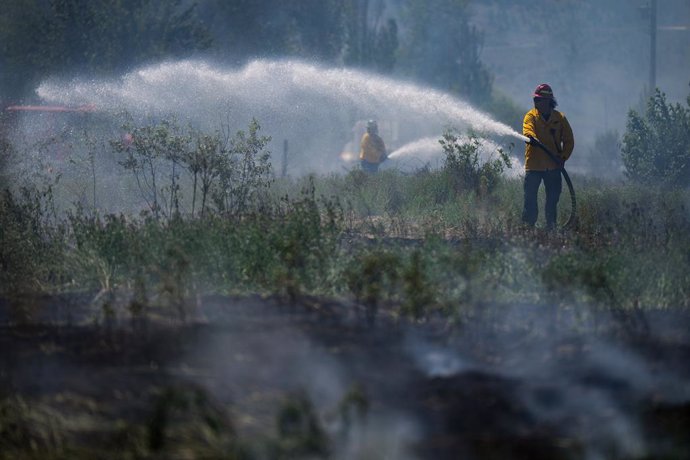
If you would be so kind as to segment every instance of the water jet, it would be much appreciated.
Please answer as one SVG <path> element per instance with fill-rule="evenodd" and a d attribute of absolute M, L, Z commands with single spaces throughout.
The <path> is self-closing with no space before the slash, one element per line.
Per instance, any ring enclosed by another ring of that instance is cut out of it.
<path fill-rule="evenodd" d="M 238 69 L 229 68 L 198 60 L 187 60 L 153 65 L 130 72 L 116 79 L 102 80 L 45 81 L 37 88 L 37 95 L 50 104 L 93 104 L 100 109 L 116 113 L 123 110 L 140 117 L 174 115 L 205 128 L 216 129 L 223 124 L 234 130 L 243 127 L 253 117 L 259 120 L 265 132 L 273 137 L 272 152 L 279 152 L 283 141 L 289 139 L 291 147 L 291 164 L 300 172 L 328 172 L 340 169 L 342 147 L 354 139 L 353 127 L 360 119 L 375 118 L 389 121 L 394 127 L 394 138 L 385 139 L 390 150 L 426 137 L 437 136 L 448 126 L 471 130 L 479 135 L 524 140 L 523 136 L 460 99 L 449 94 L 409 82 L 343 67 L 331 68 L 294 60 L 255 60 Z"/>

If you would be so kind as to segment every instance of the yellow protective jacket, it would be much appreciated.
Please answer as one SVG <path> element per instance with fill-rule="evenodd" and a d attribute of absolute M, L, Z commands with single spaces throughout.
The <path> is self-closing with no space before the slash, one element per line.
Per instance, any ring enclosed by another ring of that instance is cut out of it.
<path fill-rule="evenodd" d="M 525 114 L 523 122 L 523 135 L 534 137 L 544 144 L 553 154 L 559 156 L 565 161 L 571 156 L 574 148 L 574 139 L 572 129 L 564 114 L 556 110 L 552 111 L 548 121 L 546 122 L 535 107 Z M 525 170 L 541 171 L 560 168 L 539 146 L 527 144 L 525 154 Z"/>
<path fill-rule="evenodd" d="M 385 145 L 381 137 L 376 134 L 366 132 L 361 139 L 359 159 L 378 164 L 385 160 L 387 154 Z"/>

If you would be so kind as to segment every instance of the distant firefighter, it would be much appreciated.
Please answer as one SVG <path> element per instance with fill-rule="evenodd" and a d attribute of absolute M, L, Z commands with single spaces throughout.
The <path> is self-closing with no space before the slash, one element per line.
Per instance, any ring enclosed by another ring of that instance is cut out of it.
<path fill-rule="evenodd" d="M 368 173 L 374 173 L 378 172 L 379 165 L 387 159 L 387 154 L 386 147 L 382 139 L 378 134 L 378 127 L 377 122 L 370 119 L 367 123 L 367 130 L 364 134 L 361 140 L 359 157 L 361 161 L 362 170 Z"/>

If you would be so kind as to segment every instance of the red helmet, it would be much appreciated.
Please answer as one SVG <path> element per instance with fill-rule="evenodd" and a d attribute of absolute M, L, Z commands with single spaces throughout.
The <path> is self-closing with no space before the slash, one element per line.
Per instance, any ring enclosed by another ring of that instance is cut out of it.
<path fill-rule="evenodd" d="M 535 98 L 539 98 L 554 99 L 554 97 L 552 89 L 549 84 L 544 83 L 539 85 L 538 85 L 534 92 L 533 97 Z"/>

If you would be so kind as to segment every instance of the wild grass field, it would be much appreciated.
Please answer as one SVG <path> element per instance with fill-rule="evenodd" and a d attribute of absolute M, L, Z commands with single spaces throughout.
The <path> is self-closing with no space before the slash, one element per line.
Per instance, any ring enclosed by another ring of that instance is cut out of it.
<path fill-rule="evenodd" d="M 541 458 L 682 459 L 690 455 L 687 439 L 690 336 L 690 194 L 689 190 L 573 176 L 577 195 L 577 223 L 572 228 L 550 231 L 521 224 L 522 182 L 503 174 L 510 164 L 504 151 L 487 160 L 478 157 L 477 143 L 461 141 L 452 131 L 443 136 L 444 166 L 407 172 L 386 170 L 372 176 L 355 169 L 340 175 L 275 178 L 258 122 L 232 136 L 188 130 L 168 121 L 130 129 L 134 139 L 95 143 L 108 151 L 86 148 L 63 162 L 63 172 L 38 168 L 40 180 L 13 180 L 0 196 L 0 341 L 2 348 L 0 383 L 0 458 Z M 570 211 L 568 192 L 563 190 L 559 220 L 564 223 Z M 22 154 L 4 145 L 4 163 Z M 106 208 L 123 195 L 129 205 Z"/>

